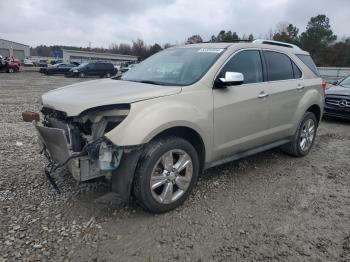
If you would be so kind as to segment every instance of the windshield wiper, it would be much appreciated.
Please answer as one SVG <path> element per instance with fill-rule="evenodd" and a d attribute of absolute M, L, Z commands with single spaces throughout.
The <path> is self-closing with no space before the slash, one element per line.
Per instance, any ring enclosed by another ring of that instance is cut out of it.
<path fill-rule="evenodd" d="M 160 85 L 164 85 L 164 83 L 157 81 L 147 80 L 144 80 L 140 81 L 134 81 L 137 82 L 149 84 Z"/>
<path fill-rule="evenodd" d="M 180 84 L 169 83 L 157 81 L 151 80 L 135 80 L 123 79 L 119 77 L 115 77 L 112 79 L 118 80 L 134 82 L 149 84 L 159 85 L 166 86 L 184 86 Z"/>

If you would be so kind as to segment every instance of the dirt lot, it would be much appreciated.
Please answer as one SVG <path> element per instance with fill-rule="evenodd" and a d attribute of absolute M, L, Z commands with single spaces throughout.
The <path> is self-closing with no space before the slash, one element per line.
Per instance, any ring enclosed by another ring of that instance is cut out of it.
<path fill-rule="evenodd" d="M 43 168 L 46 162 L 43 157 L 38 155 L 39 150 L 34 129 L 30 124 L 21 121 L 21 112 L 25 110 L 38 110 L 38 99 L 41 94 L 51 89 L 79 81 L 58 76 L 47 77 L 35 72 L 24 72 L 16 74 L 0 74 L 0 261 L 169 261 L 350 261 L 350 123 L 334 121 L 322 121 L 314 148 L 306 158 L 293 158 L 285 155 L 278 150 L 270 151 L 209 170 L 202 175 L 191 197 L 181 208 L 163 215 L 150 215 L 135 205 L 116 210 L 95 204 L 93 200 L 107 191 L 103 181 L 79 185 L 67 174 L 63 172 L 57 177 L 57 182 L 64 194 L 58 195 L 45 178 Z"/>

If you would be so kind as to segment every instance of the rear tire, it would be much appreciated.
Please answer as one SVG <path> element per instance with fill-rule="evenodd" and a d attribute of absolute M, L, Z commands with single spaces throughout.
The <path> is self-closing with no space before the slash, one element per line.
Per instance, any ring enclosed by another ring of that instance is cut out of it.
<path fill-rule="evenodd" d="M 302 157 L 307 155 L 311 149 L 314 143 L 317 132 L 318 122 L 316 117 L 314 113 L 310 112 L 306 112 L 301 122 L 300 123 L 298 128 L 291 142 L 281 148 L 286 153 L 292 156 L 298 157 Z"/>
<path fill-rule="evenodd" d="M 6 71 L 9 73 L 14 73 L 14 69 L 12 68 L 10 68 Z"/>
<path fill-rule="evenodd" d="M 108 72 L 105 76 L 106 78 L 110 78 L 111 76 L 110 72 L 109 74 Z"/>
<path fill-rule="evenodd" d="M 80 78 L 85 78 L 85 74 L 82 72 L 80 72 L 79 75 Z"/>
<path fill-rule="evenodd" d="M 139 203 L 143 208 L 153 213 L 161 213 L 169 211 L 181 205 L 188 197 L 197 181 L 199 170 L 199 162 L 197 152 L 189 142 L 179 137 L 170 137 L 155 140 L 145 146 L 144 150 L 135 173 L 133 192 Z"/>

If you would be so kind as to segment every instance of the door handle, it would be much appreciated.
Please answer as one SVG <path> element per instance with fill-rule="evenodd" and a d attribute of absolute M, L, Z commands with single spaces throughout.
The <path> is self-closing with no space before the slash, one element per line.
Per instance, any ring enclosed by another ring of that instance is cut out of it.
<path fill-rule="evenodd" d="M 305 88 L 305 86 L 299 84 L 296 89 L 299 90 L 301 90 Z"/>
<path fill-rule="evenodd" d="M 263 99 L 261 98 L 265 98 L 269 96 L 269 94 L 264 91 L 261 91 L 258 96 L 258 98 Z"/>

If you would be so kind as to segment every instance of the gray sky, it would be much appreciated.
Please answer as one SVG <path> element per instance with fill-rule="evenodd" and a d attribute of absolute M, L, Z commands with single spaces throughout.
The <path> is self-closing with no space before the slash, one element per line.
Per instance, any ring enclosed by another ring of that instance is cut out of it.
<path fill-rule="evenodd" d="M 240 35 L 252 33 L 256 37 L 264 37 L 270 29 L 275 29 L 277 22 L 289 22 L 295 24 L 303 32 L 311 16 L 319 14 L 326 14 L 330 19 L 333 31 L 340 37 L 350 36 L 350 0 L 191 0 L 52 0 L 0 0 L 0 38 L 2 38 L 35 46 L 41 44 L 51 45 L 56 44 L 80 46 L 87 46 L 91 42 L 92 47 L 109 47 L 111 43 L 128 43 L 139 37 L 149 44 L 157 42 L 163 44 L 168 42 L 175 43 L 182 43 L 190 36 L 194 34 L 200 34 L 204 40 L 208 40 L 212 34 L 217 34 L 221 29 L 235 31 Z"/>

